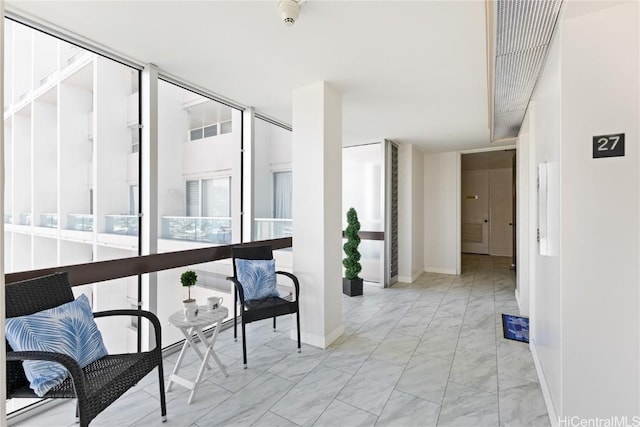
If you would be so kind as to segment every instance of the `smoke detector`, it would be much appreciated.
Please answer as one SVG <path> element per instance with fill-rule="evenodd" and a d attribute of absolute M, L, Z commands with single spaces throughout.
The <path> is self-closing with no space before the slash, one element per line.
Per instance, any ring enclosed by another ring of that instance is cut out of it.
<path fill-rule="evenodd" d="M 280 0 L 278 6 L 281 17 L 285 25 L 292 26 L 298 18 L 300 10 L 300 5 L 298 1 L 294 0 Z"/>

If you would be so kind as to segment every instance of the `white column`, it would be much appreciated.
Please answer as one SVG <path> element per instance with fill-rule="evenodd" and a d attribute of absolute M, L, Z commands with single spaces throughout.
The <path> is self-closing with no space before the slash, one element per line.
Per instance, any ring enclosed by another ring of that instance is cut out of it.
<path fill-rule="evenodd" d="M 304 342 L 324 349 L 343 333 L 342 314 L 342 165 L 342 113 L 340 93 L 325 82 L 317 82 L 293 91 L 293 146 L 292 150 L 293 168 L 293 271 L 300 280 L 300 303 L 301 335 Z"/>
<path fill-rule="evenodd" d="M 242 146 L 243 166 L 243 180 L 244 184 L 242 213 L 243 235 L 243 242 L 248 242 L 253 240 L 253 228 L 254 206 L 253 201 L 254 181 L 254 163 L 255 119 L 255 108 L 249 107 L 243 113 L 243 142 Z"/>
<path fill-rule="evenodd" d="M 5 342 L 5 292 L 4 269 L 4 262 L 0 262 L 0 342 Z M 0 99 L 4 100 L 4 18 L 0 19 Z M 5 172 L 4 163 L 4 119 L 0 121 L 0 188 L 4 195 L 4 176 Z M 0 426 L 6 426 L 6 381 L 0 381 Z M 6 350 L 5 345 L 0 345 L 0 372 L 6 373 Z M 4 261 L 4 220 L 0 224 L 0 259 Z M 0 0 L 0 17 L 4 17 L 4 2 Z M 0 212 L 4 212 L 4 197 L 0 197 Z"/>
<path fill-rule="evenodd" d="M 140 181 L 141 195 L 140 205 L 143 213 L 141 228 L 141 255 L 157 254 L 158 226 L 158 88 L 157 69 L 155 65 L 149 63 L 142 72 L 141 93 L 141 106 L 142 130 L 140 151 L 141 161 L 141 177 Z M 157 313 L 157 273 L 150 273 L 142 276 L 142 293 L 143 309 Z M 141 326 L 142 336 L 142 348 L 145 349 L 147 345 L 151 348 L 155 345 L 148 322 L 142 322 Z"/>

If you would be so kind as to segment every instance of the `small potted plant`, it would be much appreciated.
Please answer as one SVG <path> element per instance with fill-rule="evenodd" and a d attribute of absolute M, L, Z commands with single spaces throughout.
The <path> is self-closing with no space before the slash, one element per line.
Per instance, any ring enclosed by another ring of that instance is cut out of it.
<path fill-rule="evenodd" d="M 345 276 L 343 279 L 343 293 L 349 296 L 357 296 L 363 294 L 363 279 L 358 276 L 363 267 L 359 263 L 361 256 L 358 250 L 360 239 L 358 233 L 360 227 L 360 223 L 358 219 L 356 209 L 350 208 L 347 213 L 347 227 L 345 233 L 347 241 L 343 246 L 346 256 L 343 260 L 343 265 L 345 268 Z"/>
<path fill-rule="evenodd" d="M 196 320 L 198 313 L 198 307 L 195 299 L 192 299 L 190 295 L 190 288 L 196 284 L 197 280 L 197 274 L 191 270 L 187 270 L 181 274 L 180 279 L 182 286 L 183 286 L 188 288 L 188 299 L 183 300 L 184 308 L 184 312 L 185 320 L 189 321 Z"/>

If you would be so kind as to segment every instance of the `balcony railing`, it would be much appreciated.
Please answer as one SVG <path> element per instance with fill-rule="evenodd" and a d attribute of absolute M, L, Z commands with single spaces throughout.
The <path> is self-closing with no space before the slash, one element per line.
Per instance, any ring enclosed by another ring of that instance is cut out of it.
<path fill-rule="evenodd" d="M 86 231 L 93 231 L 93 227 L 94 219 L 93 215 L 89 214 L 67 214 L 67 229 L 73 230 Z"/>
<path fill-rule="evenodd" d="M 31 225 L 31 213 L 27 213 L 23 212 L 24 213 L 20 213 L 20 224 L 23 225 Z"/>
<path fill-rule="evenodd" d="M 54 213 L 41 213 L 40 216 L 40 226 L 42 227 L 53 228 L 57 228 L 58 226 L 58 214 Z"/>
<path fill-rule="evenodd" d="M 292 219 L 270 218 L 255 218 L 255 239 L 258 240 L 275 239 L 273 238 L 292 237 L 292 226 L 293 222 Z"/>
<path fill-rule="evenodd" d="M 166 239 L 181 240 L 204 242 L 220 244 L 227 244 L 231 243 L 231 217 L 183 217 L 171 216 L 171 217 L 161 217 L 162 234 L 162 238 Z"/>
<path fill-rule="evenodd" d="M 138 215 L 106 215 L 106 230 L 105 228 L 106 233 L 114 234 L 129 235 L 138 235 Z"/>

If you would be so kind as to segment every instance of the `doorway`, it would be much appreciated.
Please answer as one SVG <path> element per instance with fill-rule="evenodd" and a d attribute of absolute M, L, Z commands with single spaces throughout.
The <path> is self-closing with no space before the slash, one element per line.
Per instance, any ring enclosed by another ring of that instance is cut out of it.
<path fill-rule="evenodd" d="M 515 256 L 514 235 L 515 231 L 514 216 L 515 198 L 514 185 L 515 149 L 466 154 L 462 154 L 461 161 L 461 247 L 463 253 L 469 253 L 511 257 Z"/>

